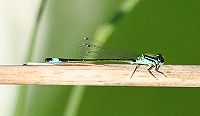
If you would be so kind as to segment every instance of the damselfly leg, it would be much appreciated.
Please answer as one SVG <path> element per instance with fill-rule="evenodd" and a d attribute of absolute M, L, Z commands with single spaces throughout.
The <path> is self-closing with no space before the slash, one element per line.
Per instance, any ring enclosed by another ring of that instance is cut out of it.
<path fill-rule="evenodd" d="M 156 66 L 152 65 L 150 66 L 152 67 L 148 68 L 149 73 L 157 80 L 158 80 L 155 76 L 151 71 L 151 69 L 155 67 Z"/>
<path fill-rule="evenodd" d="M 138 67 L 139 69 L 140 65 L 138 63 L 132 74 L 130 78 L 131 79 L 137 69 Z"/>
<path fill-rule="evenodd" d="M 166 78 L 167 77 L 163 72 L 159 71 L 160 65 L 156 65 L 155 70 L 156 71 L 159 73 L 163 74 Z"/>
<path fill-rule="evenodd" d="M 166 77 L 167 77 L 163 72 L 159 71 L 160 65 L 155 64 L 154 66 L 153 64 L 147 69 L 150 74 L 157 80 L 158 80 L 155 75 L 150 71 L 155 67 L 155 71 L 162 74 Z M 131 79 L 136 71 L 140 66 L 140 64 L 137 64 L 136 67 L 133 72 L 130 78 Z"/>

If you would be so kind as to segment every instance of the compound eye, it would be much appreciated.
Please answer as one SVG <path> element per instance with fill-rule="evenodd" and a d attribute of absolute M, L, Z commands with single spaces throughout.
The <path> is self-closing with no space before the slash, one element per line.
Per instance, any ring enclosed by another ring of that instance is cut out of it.
<path fill-rule="evenodd" d="M 160 63 L 164 63 L 164 58 L 163 57 L 159 57 L 158 60 Z"/>
<path fill-rule="evenodd" d="M 162 57 L 162 54 L 159 53 L 155 56 L 159 57 Z"/>

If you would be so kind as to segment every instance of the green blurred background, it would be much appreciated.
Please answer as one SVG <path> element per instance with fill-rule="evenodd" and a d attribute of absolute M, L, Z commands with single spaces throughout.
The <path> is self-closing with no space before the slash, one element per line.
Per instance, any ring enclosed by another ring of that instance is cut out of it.
<path fill-rule="evenodd" d="M 77 103 L 76 110 L 74 115 L 83 116 L 114 116 L 119 115 L 123 116 L 142 115 L 182 115 L 180 116 L 189 115 L 194 116 L 200 114 L 200 95 L 199 88 L 178 88 L 156 87 L 96 87 L 92 86 L 88 87 L 76 87 L 82 90 L 74 93 L 75 90 L 73 86 L 41 86 L 31 85 L 21 87 L 21 90 L 16 108 L 16 115 L 35 116 L 61 116 L 67 114 L 68 109 L 74 106 L 70 106 L 72 98 L 77 95 L 80 102 Z M 140 0 L 132 10 L 128 12 L 118 21 L 114 25 L 113 31 L 106 42 L 115 46 L 128 51 L 135 51 L 138 53 L 149 53 L 153 54 L 162 53 L 166 59 L 165 64 L 200 64 L 199 60 L 200 54 L 198 50 L 200 49 L 200 1 L 196 0 Z M 95 37 L 96 30 L 103 25 L 108 23 L 119 10 L 120 6 L 124 3 L 125 0 L 76 0 L 72 1 L 68 0 L 58 0 L 56 1 L 50 0 L 46 2 L 36 38 L 35 50 L 32 61 L 38 62 L 42 62 L 45 57 L 55 57 L 76 58 L 81 55 L 76 50 L 76 43 L 78 39 L 85 37 Z"/>

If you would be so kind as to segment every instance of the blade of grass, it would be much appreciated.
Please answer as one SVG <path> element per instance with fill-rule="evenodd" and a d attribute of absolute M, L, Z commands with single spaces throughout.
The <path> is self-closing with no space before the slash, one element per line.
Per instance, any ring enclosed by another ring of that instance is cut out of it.
<path fill-rule="evenodd" d="M 94 38 L 100 41 L 105 42 L 114 31 L 116 24 L 117 26 L 117 22 L 118 22 L 124 17 L 126 13 L 130 12 L 138 3 L 141 0 L 126 0 L 125 2 L 124 0 L 119 8 L 119 10 L 114 15 L 109 22 L 103 25 L 98 28 L 97 29 L 95 33 Z"/>
<path fill-rule="evenodd" d="M 16 115 L 14 116 L 23 116 L 24 112 L 26 99 L 27 87 L 26 85 L 21 85 L 20 88 L 18 98 L 17 103 L 14 114 Z"/>
<path fill-rule="evenodd" d="M 94 38 L 103 42 L 107 42 L 106 41 L 113 32 L 115 28 L 115 26 L 120 19 L 124 17 L 123 16 L 134 8 L 140 0 L 125 0 L 121 5 L 119 9 L 116 13 L 108 23 L 103 25 L 98 28 L 97 29 L 94 35 Z M 63 116 L 74 116 L 79 113 L 77 113 L 80 106 L 80 100 L 83 98 L 81 98 L 83 95 L 86 88 L 85 86 L 75 86 L 73 90 L 72 89 L 72 94 L 70 98 L 69 97 L 69 101 L 64 112 L 65 112 Z"/>
<path fill-rule="evenodd" d="M 63 115 L 64 116 L 76 116 L 78 112 L 79 107 L 81 102 L 81 100 L 84 94 L 86 86 L 74 86 L 72 90 L 72 92 L 69 98 L 68 104 L 66 105 L 66 109 L 63 111 L 65 111 Z"/>
<path fill-rule="evenodd" d="M 31 36 L 30 47 L 28 48 L 28 52 L 26 57 L 25 62 L 30 61 L 32 60 L 32 56 L 34 49 L 36 41 L 36 37 L 38 30 L 41 19 L 43 15 L 44 10 L 47 3 L 47 0 L 42 0 L 39 8 L 38 14 L 36 19 L 35 24 L 33 28 L 32 37 Z M 19 94 L 16 107 L 15 110 L 15 116 L 22 116 L 24 115 L 24 111 L 26 102 L 26 96 L 27 94 L 28 86 L 23 85 L 20 87 Z"/>
<path fill-rule="evenodd" d="M 39 29 L 40 22 L 42 18 L 46 4 L 47 4 L 47 0 L 42 0 L 41 3 L 38 13 L 35 24 L 33 28 L 33 30 L 30 43 L 30 47 L 28 48 L 27 55 L 25 62 L 31 61 L 32 59 L 32 57 L 34 49 L 36 42 L 36 38 L 38 31 L 38 27 Z"/>

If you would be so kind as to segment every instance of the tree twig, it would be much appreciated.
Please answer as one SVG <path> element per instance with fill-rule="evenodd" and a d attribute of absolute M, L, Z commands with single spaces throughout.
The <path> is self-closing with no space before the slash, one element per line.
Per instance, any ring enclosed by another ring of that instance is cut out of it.
<path fill-rule="evenodd" d="M 53 65 L 45 65 L 41 64 L 21 66 L 1 65 L 0 68 L 0 84 L 27 84 L 50 85 L 83 85 L 106 86 L 163 86 L 186 87 L 200 87 L 200 65 L 166 65 L 161 67 L 160 70 L 164 72 L 168 76 L 166 77 L 154 71 L 153 72 L 158 79 L 157 81 L 153 76 L 148 73 L 146 66 L 141 66 L 136 72 L 132 78 L 130 79 L 131 74 L 135 67 L 135 65 L 113 64 L 103 65 L 77 64 L 73 64 L 61 65 L 57 66 Z"/>

